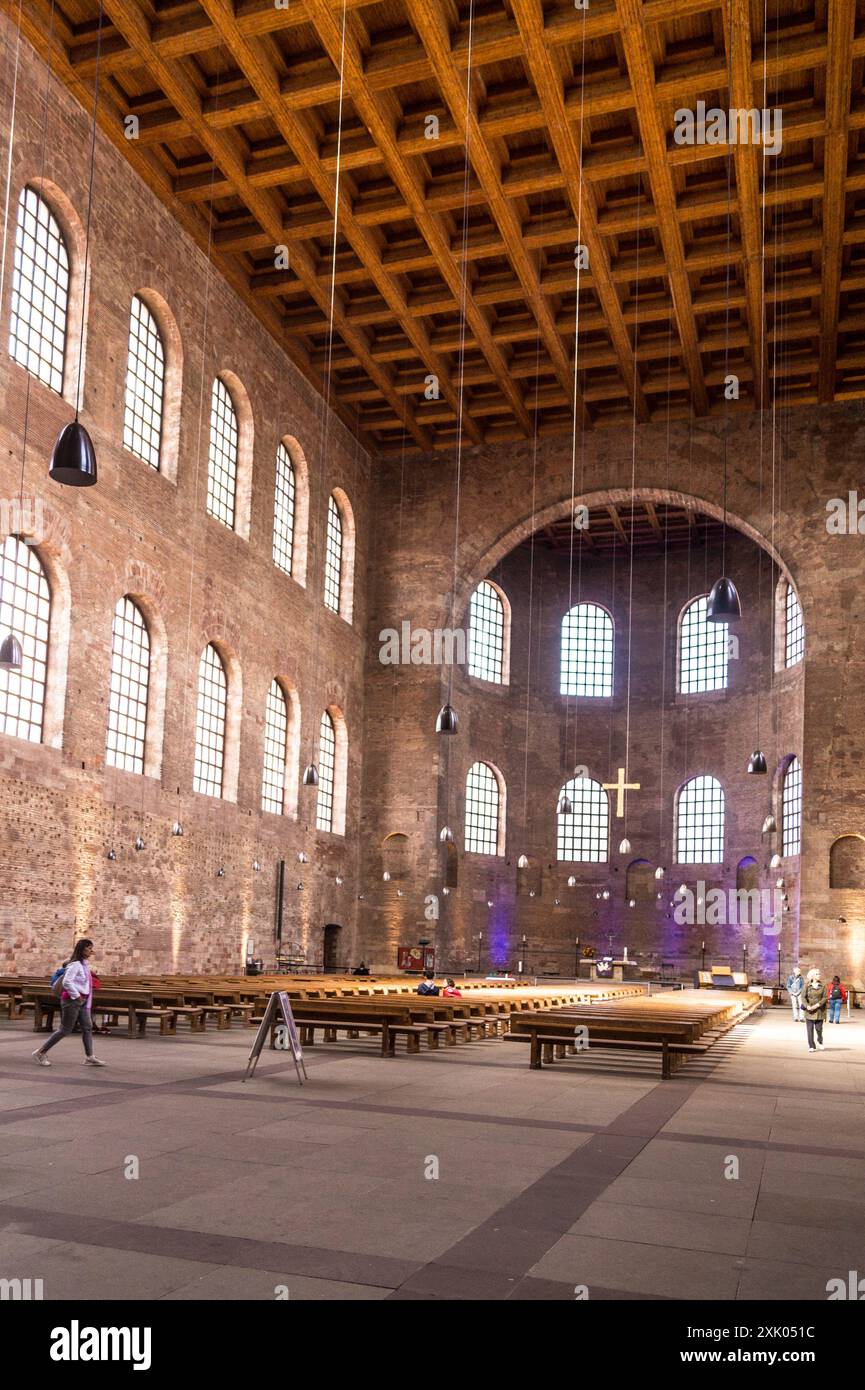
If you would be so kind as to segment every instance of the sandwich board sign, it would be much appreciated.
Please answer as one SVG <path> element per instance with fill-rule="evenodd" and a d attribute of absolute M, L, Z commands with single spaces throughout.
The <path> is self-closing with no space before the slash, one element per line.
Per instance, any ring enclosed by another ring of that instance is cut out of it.
<path fill-rule="evenodd" d="M 304 1080 L 308 1079 L 304 1062 L 302 1048 L 289 996 L 282 990 L 271 994 L 263 1017 L 250 1052 L 244 1081 L 253 1075 L 262 1049 L 272 1027 L 276 1029 L 277 1035 L 281 1030 L 294 1059 L 299 1084 L 303 1085 Z"/>

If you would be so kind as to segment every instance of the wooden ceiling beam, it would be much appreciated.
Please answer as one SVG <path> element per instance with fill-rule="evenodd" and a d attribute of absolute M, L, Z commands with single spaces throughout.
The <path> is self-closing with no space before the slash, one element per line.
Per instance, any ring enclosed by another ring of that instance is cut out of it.
<path fill-rule="evenodd" d="M 652 170 L 650 180 L 675 311 L 678 334 L 690 379 L 694 411 L 698 416 L 707 413 L 708 404 L 681 233 L 676 218 L 676 197 L 666 156 L 666 141 L 655 88 L 654 70 L 641 0 L 617 0 L 623 49 L 637 104 L 637 117 L 643 146 L 648 156 Z"/>
<path fill-rule="evenodd" d="M 845 180 L 848 152 L 848 122 L 852 80 L 852 57 L 857 9 L 856 0 L 833 0 L 828 9 L 828 53 L 826 83 L 827 134 L 825 138 L 823 159 L 825 184 L 823 200 L 822 255 L 821 335 L 818 391 L 820 402 L 828 402 L 834 399 L 840 294 L 846 202 Z"/>
<path fill-rule="evenodd" d="M 636 370 L 632 343 L 623 318 L 619 293 L 611 277 L 609 253 L 598 227 L 597 211 L 591 192 L 584 189 L 580 146 L 566 117 L 562 78 L 545 42 L 544 15 L 541 0 L 511 0 L 513 14 L 518 26 L 524 49 L 523 61 L 539 96 L 548 133 L 579 230 L 579 242 L 586 247 L 592 274 L 592 285 L 606 319 L 608 332 L 617 357 L 621 378 L 626 383 L 636 419 L 648 420 L 648 410 Z M 575 288 L 581 277 L 573 270 Z"/>
<path fill-rule="evenodd" d="M 438 269 L 456 304 L 464 307 L 466 324 L 497 378 L 514 414 L 526 433 L 530 434 L 530 420 L 518 389 L 508 374 L 506 360 L 498 344 L 494 341 L 488 320 L 480 307 L 476 305 L 464 278 L 468 271 L 461 271 L 451 253 L 450 236 L 422 181 L 420 172 L 406 161 L 400 153 L 396 133 L 398 110 L 370 91 L 366 81 L 363 55 L 354 32 L 343 50 L 342 29 L 334 16 L 327 0 L 306 0 L 319 39 L 332 58 L 345 64 L 345 76 L 354 106 L 375 141 L 387 169 L 413 217 L 419 233 L 435 257 Z M 463 425 L 471 439 L 480 437 L 463 411 Z M 461 406 L 457 393 L 455 403 L 458 414 Z"/>
<path fill-rule="evenodd" d="M 535 318 L 539 335 L 563 389 L 574 394 L 578 421 L 584 429 L 591 424 L 591 418 L 579 392 L 575 387 L 566 352 L 540 284 L 538 264 L 523 244 L 521 222 L 513 205 L 504 195 L 501 184 L 501 166 L 491 147 L 483 137 L 472 98 L 467 99 L 464 82 L 455 65 L 452 42 L 444 13 L 435 11 L 426 0 L 406 0 L 407 13 L 428 55 L 440 90 L 453 120 L 466 134 L 467 156 L 485 193 L 491 214 L 505 241 L 512 266 L 524 289 L 527 304 Z"/>
<path fill-rule="evenodd" d="M 380 266 L 380 246 L 357 223 L 348 192 L 321 168 L 318 158 L 318 143 L 312 130 L 301 116 L 287 109 L 280 99 L 281 83 L 270 52 L 264 44 L 241 34 L 235 22 L 232 0 L 200 0 L 203 7 L 238 67 L 259 95 L 280 133 L 306 171 L 311 183 L 329 211 L 336 211 L 340 227 L 386 304 L 388 313 L 400 320 L 407 316 L 406 296 L 396 280 Z M 438 377 L 442 394 L 453 404 L 457 398 L 450 381 L 446 364 L 432 351 L 426 330 L 414 322 L 406 331 L 429 371 Z M 411 420 L 410 428 L 417 441 L 430 439 L 415 424 L 406 404 L 391 388 L 389 375 L 370 359 L 380 379 L 375 383 L 383 388 L 383 394 L 406 424 Z M 341 309 L 341 335 L 354 333 L 370 321 L 344 304 Z M 313 280 L 317 293 L 327 305 L 328 290 L 313 269 Z M 301 255 L 309 263 L 308 253 L 295 245 L 291 254 L 292 263 Z M 333 293 L 330 298 L 336 308 L 337 296 Z M 297 265 L 291 267 L 305 280 Z"/>
<path fill-rule="evenodd" d="M 246 178 L 244 150 L 238 139 L 230 132 L 214 132 L 201 117 L 201 96 L 180 60 L 167 61 L 161 57 L 151 42 L 148 21 L 136 0 L 104 0 L 105 12 L 127 41 L 136 48 L 166 96 L 184 117 L 199 141 L 217 165 L 232 181 L 239 195 L 275 246 L 282 243 L 284 230 L 281 211 L 270 195 L 251 186 Z M 368 367 L 370 375 L 422 449 L 429 447 L 430 437 L 417 427 L 398 396 L 391 392 L 388 374 L 370 357 L 365 337 L 348 322 L 339 296 L 330 297 L 318 278 L 315 265 L 305 250 L 298 245 L 292 255 L 292 270 L 302 281 L 326 318 L 332 315 L 334 328 Z"/>

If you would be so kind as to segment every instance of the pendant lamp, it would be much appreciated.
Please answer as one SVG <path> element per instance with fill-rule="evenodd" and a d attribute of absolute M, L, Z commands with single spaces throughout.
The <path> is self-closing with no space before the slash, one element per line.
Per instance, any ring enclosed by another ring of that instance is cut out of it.
<path fill-rule="evenodd" d="M 764 754 L 759 750 L 755 750 L 752 754 L 748 764 L 747 772 L 750 774 L 767 774 L 767 762 Z"/>
<path fill-rule="evenodd" d="M 0 670 L 16 672 L 22 670 L 23 654 L 21 646 L 14 633 L 9 633 L 0 644 Z"/>
<path fill-rule="evenodd" d="M 765 834 L 773 833 L 777 831 L 777 823 L 774 815 L 770 813 L 765 819 L 762 826 L 762 833 Z"/>
<path fill-rule="evenodd" d="M 630 840 L 626 837 L 622 839 L 619 845 L 619 854 L 626 854 L 630 853 L 632 848 Z"/>
<path fill-rule="evenodd" d="M 310 764 L 305 768 L 302 779 L 302 786 L 317 786 L 319 781 L 317 769 L 314 764 Z"/>
<path fill-rule="evenodd" d="M 435 731 L 440 734 L 453 735 L 457 733 L 458 725 L 458 718 L 456 712 L 449 703 L 445 703 L 439 711 L 436 721 Z"/>
<path fill-rule="evenodd" d="M 662 866 L 658 866 L 655 871 L 654 877 L 658 880 L 662 880 L 665 874 L 665 870 Z"/>
<path fill-rule="evenodd" d="M 524 869 L 528 867 L 529 863 L 528 857 L 524 854 L 521 854 L 518 859 L 517 864 L 518 869 Z"/>
<path fill-rule="evenodd" d="M 569 816 L 573 815 L 573 805 L 566 792 L 563 792 L 559 799 L 557 810 L 557 815 L 562 816 Z"/>
<path fill-rule="evenodd" d="M 573 888 L 576 884 L 576 877 L 572 875 L 568 877 L 567 883 L 568 887 Z"/>
<path fill-rule="evenodd" d="M 770 860 L 770 869 L 776 869 L 781 867 L 782 860 L 780 854 L 774 853 Z"/>
<path fill-rule="evenodd" d="M 145 842 L 142 836 L 138 835 L 134 843 L 134 849 L 139 852 L 145 850 Z"/>
<path fill-rule="evenodd" d="M 737 621 L 741 619 L 741 605 L 737 589 L 733 581 L 726 576 L 722 576 L 713 586 L 707 600 L 706 611 L 706 620 L 711 622 L 724 623 Z"/>
<path fill-rule="evenodd" d="M 182 823 L 175 821 L 172 826 L 171 834 L 175 837 L 182 837 L 184 833 Z"/>
<path fill-rule="evenodd" d="M 439 838 L 442 843 L 454 843 L 454 838 L 453 833 L 449 826 L 444 826 L 440 832 Z"/>
<path fill-rule="evenodd" d="M 52 480 L 67 486 L 83 487 L 96 485 L 97 479 L 97 466 L 94 448 L 88 432 L 78 419 L 70 422 L 62 429 L 52 452 L 49 468 L 49 475 Z"/>

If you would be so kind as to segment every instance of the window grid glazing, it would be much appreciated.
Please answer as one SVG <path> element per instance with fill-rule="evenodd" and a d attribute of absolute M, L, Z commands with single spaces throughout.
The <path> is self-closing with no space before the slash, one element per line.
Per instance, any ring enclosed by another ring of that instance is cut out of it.
<path fill-rule="evenodd" d="M 0 671 L 0 732 L 36 743 L 41 742 L 46 688 L 50 615 L 50 594 L 47 580 L 35 550 L 9 535 L 0 549 L 0 639 L 13 632 L 22 647 L 22 667 L 20 672 Z"/>
<path fill-rule="evenodd" d="M 679 663 L 679 693 L 701 693 L 726 689 L 728 681 L 728 625 L 724 623 L 712 623 L 706 619 L 707 595 L 692 600 L 683 613 L 680 628 Z"/>
<path fill-rule="evenodd" d="M 132 300 L 129 331 L 123 440 L 124 447 L 157 471 L 160 466 L 160 456 L 165 368 L 163 344 L 155 319 L 143 301 L 135 295 Z"/>
<path fill-rule="evenodd" d="M 335 773 L 335 757 L 336 745 L 334 727 L 330 716 L 326 710 L 322 716 L 320 727 L 319 756 L 318 774 L 319 778 L 316 814 L 316 825 L 318 830 L 330 832 L 333 827 L 333 808 Z"/>
<path fill-rule="evenodd" d="M 601 606 L 591 603 L 582 603 L 571 609 L 563 618 L 561 646 L 561 693 L 565 695 L 585 696 L 599 698 L 612 696 L 613 690 L 613 624 L 611 616 Z"/>
<path fill-rule="evenodd" d="M 193 788 L 197 792 L 218 798 L 222 796 L 227 708 L 227 678 L 220 656 L 211 644 L 203 650 L 199 668 Z"/>
<path fill-rule="evenodd" d="M 59 226 L 46 203 L 33 188 L 22 189 L 18 205 L 12 284 L 9 349 L 14 360 L 58 394 L 62 394 L 65 355 L 69 286 L 69 261 L 65 242 Z"/>
<path fill-rule="evenodd" d="M 273 542 L 273 562 L 288 575 L 292 574 L 293 545 L 294 537 L 296 484 L 294 468 L 285 446 L 280 442 L 277 452 L 274 509 Z"/>
<path fill-rule="evenodd" d="M 324 582 L 324 602 L 326 607 L 335 613 L 339 613 L 341 590 L 341 573 L 343 542 L 342 523 L 337 504 L 332 494 L 329 499 L 328 509 Z"/>
<path fill-rule="evenodd" d="M 609 799 L 601 784 L 592 779 L 580 777 L 571 779 L 563 786 L 559 795 L 566 792 L 573 805 L 573 815 L 557 815 L 557 860 L 603 864 L 608 861 Z"/>
<path fill-rule="evenodd" d="M 220 378 L 215 378 L 212 390 L 208 472 L 207 512 L 230 529 L 234 529 L 239 435 L 236 415 L 228 389 Z"/>
<path fill-rule="evenodd" d="M 280 815 L 284 813 L 287 738 L 288 724 L 286 698 L 277 680 L 273 680 L 269 689 L 266 702 L 264 752 L 262 790 L 262 810 Z"/>
<path fill-rule="evenodd" d="M 500 791 L 498 781 L 492 769 L 484 762 L 476 762 L 468 771 L 466 782 L 465 801 L 465 851 L 471 853 L 493 855 L 498 853 L 500 805 Z"/>
<path fill-rule="evenodd" d="M 782 801 L 782 853 L 783 857 L 800 855 L 801 849 L 802 787 L 802 769 L 798 759 L 794 757 L 789 764 L 784 775 Z"/>
<path fill-rule="evenodd" d="M 786 593 L 785 614 L 786 618 L 785 627 L 785 664 L 788 668 L 800 662 L 804 655 L 805 640 L 804 621 L 801 606 L 794 588 L 788 583 Z"/>
<path fill-rule="evenodd" d="M 680 864 L 722 863 L 724 850 L 725 796 L 720 783 L 713 776 L 701 775 L 689 780 L 681 789 L 677 803 L 676 859 Z"/>
<path fill-rule="evenodd" d="M 117 604 L 113 619 L 106 758 L 106 764 L 134 773 L 144 773 L 150 661 L 150 639 L 145 621 L 139 607 L 126 595 Z"/>
<path fill-rule="evenodd" d="M 495 587 L 487 581 L 482 581 L 472 594 L 470 602 L 470 615 L 468 673 L 472 676 L 493 683 L 503 683 L 504 652 L 504 605 Z"/>

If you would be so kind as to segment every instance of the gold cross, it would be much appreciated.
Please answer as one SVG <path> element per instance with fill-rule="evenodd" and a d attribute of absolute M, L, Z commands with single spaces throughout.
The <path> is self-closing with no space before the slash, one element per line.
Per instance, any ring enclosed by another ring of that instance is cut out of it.
<path fill-rule="evenodd" d="M 624 802 L 624 793 L 626 790 L 639 789 L 641 784 L 636 783 L 629 784 L 624 781 L 626 774 L 625 768 L 619 768 L 617 782 L 610 784 L 602 784 L 604 790 L 615 790 L 617 794 L 616 814 L 617 818 L 622 818 L 624 814 L 623 804 Z"/>

